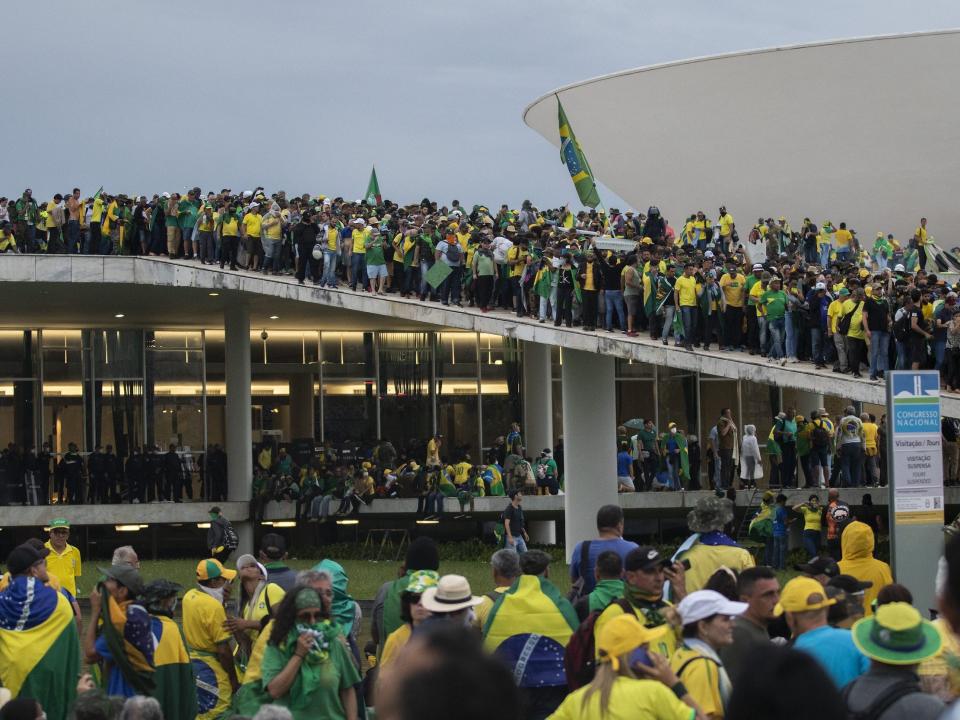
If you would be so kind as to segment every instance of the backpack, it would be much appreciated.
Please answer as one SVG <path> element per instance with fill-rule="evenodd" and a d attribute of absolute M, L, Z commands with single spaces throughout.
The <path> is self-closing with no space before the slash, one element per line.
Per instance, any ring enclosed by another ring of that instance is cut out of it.
<path fill-rule="evenodd" d="M 819 422 L 813 422 L 813 427 L 811 431 L 810 436 L 812 446 L 819 449 L 828 447 L 830 443 L 830 433 L 820 420 Z"/>
<path fill-rule="evenodd" d="M 909 340 L 911 328 L 911 321 L 912 313 L 902 307 L 900 317 L 893 323 L 893 335 L 898 342 L 905 342 Z"/>
<path fill-rule="evenodd" d="M 591 541 L 583 541 L 580 547 L 579 568 L 580 576 L 572 584 L 567 596 L 568 600 L 573 604 L 578 600 L 585 595 L 584 590 L 585 581 L 584 580 L 584 573 L 588 566 Z"/>
<path fill-rule="evenodd" d="M 892 684 L 883 692 L 876 696 L 864 710 L 854 712 L 849 709 L 849 698 L 856 680 L 849 683 L 841 690 L 841 695 L 847 708 L 847 720 L 878 720 L 899 700 L 909 695 L 921 692 L 919 684 L 913 679 L 905 679 Z"/>
<path fill-rule="evenodd" d="M 849 332 L 852 319 L 855 313 L 862 307 L 863 303 L 860 303 L 854 307 L 851 311 L 843 315 L 838 322 L 837 331 L 842 335 L 847 335 Z"/>
<path fill-rule="evenodd" d="M 224 535 L 223 540 L 223 545 L 226 551 L 231 551 L 236 550 L 239 544 L 239 539 L 237 533 L 228 521 L 224 521 L 223 526 Z"/>
<path fill-rule="evenodd" d="M 591 612 L 571 637 L 564 652 L 564 666 L 568 687 L 573 691 L 590 683 L 596 671 L 595 623 L 605 609 Z M 634 613 L 633 608 L 625 598 L 619 598 L 612 603 L 620 606 L 624 613 Z"/>
<path fill-rule="evenodd" d="M 460 263 L 462 256 L 462 250 L 458 242 L 454 241 L 455 242 L 448 242 L 447 247 L 445 252 L 446 258 L 450 263 Z"/>
<path fill-rule="evenodd" d="M 537 480 L 545 480 L 547 476 L 546 466 L 544 464 L 538 463 L 535 471 Z"/>

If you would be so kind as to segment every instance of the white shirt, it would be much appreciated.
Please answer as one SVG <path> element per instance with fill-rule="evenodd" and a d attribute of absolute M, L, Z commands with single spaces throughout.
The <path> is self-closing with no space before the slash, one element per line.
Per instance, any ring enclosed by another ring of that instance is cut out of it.
<path fill-rule="evenodd" d="M 502 236 L 496 236 L 492 242 L 493 256 L 496 263 L 502 264 L 506 262 L 507 253 L 513 246 L 513 242 Z"/>

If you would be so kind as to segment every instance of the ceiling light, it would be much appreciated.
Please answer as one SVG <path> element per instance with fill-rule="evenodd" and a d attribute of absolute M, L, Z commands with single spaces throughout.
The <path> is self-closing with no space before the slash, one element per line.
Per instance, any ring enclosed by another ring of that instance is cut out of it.
<path fill-rule="evenodd" d="M 291 520 L 286 521 L 276 521 L 273 523 L 273 527 L 278 528 L 289 528 L 296 527 L 297 523 Z"/>
<path fill-rule="evenodd" d="M 120 319 L 125 317 L 126 316 L 122 313 L 118 313 L 114 315 L 115 318 Z"/>
<path fill-rule="evenodd" d="M 359 519 L 341 519 L 336 521 L 336 525 L 355 525 L 359 524 Z"/>
<path fill-rule="evenodd" d="M 274 320 L 278 320 L 280 316 L 276 315 L 272 315 L 268 317 L 270 318 L 268 319 Z"/>
<path fill-rule="evenodd" d="M 220 293 L 216 292 L 211 292 L 207 294 L 211 297 L 218 297 Z"/>
<path fill-rule="evenodd" d="M 421 525 L 437 525 L 441 521 L 434 519 L 419 519 L 421 520 L 416 520 L 416 524 Z"/>
<path fill-rule="evenodd" d="M 115 531 L 120 532 L 131 532 L 138 531 L 142 528 L 139 524 L 133 524 L 129 525 L 115 525 Z"/>
<path fill-rule="evenodd" d="M 197 528 L 200 529 L 208 529 L 212 526 L 210 522 L 200 522 L 202 523 L 197 523 Z"/>

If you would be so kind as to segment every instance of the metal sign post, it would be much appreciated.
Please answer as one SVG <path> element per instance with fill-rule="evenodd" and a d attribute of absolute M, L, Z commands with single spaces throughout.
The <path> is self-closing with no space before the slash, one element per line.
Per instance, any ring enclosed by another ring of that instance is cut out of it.
<path fill-rule="evenodd" d="M 910 588 L 917 608 L 924 614 L 936 606 L 934 584 L 938 561 L 943 549 L 944 497 L 941 437 L 940 378 L 937 370 L 887 371 L 887 464 L 889 496 L 891 562 L 896 580 Z"/>

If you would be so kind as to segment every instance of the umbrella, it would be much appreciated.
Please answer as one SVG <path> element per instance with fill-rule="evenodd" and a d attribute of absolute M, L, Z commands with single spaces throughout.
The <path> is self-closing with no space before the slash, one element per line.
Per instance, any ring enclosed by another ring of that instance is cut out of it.
<path fill-rule="evenodd" d="M 644 423 L 644 418 L 634 418 L 623 423 L 623 426 L 629 429 L 639 430 L 643 429 Z"/>

